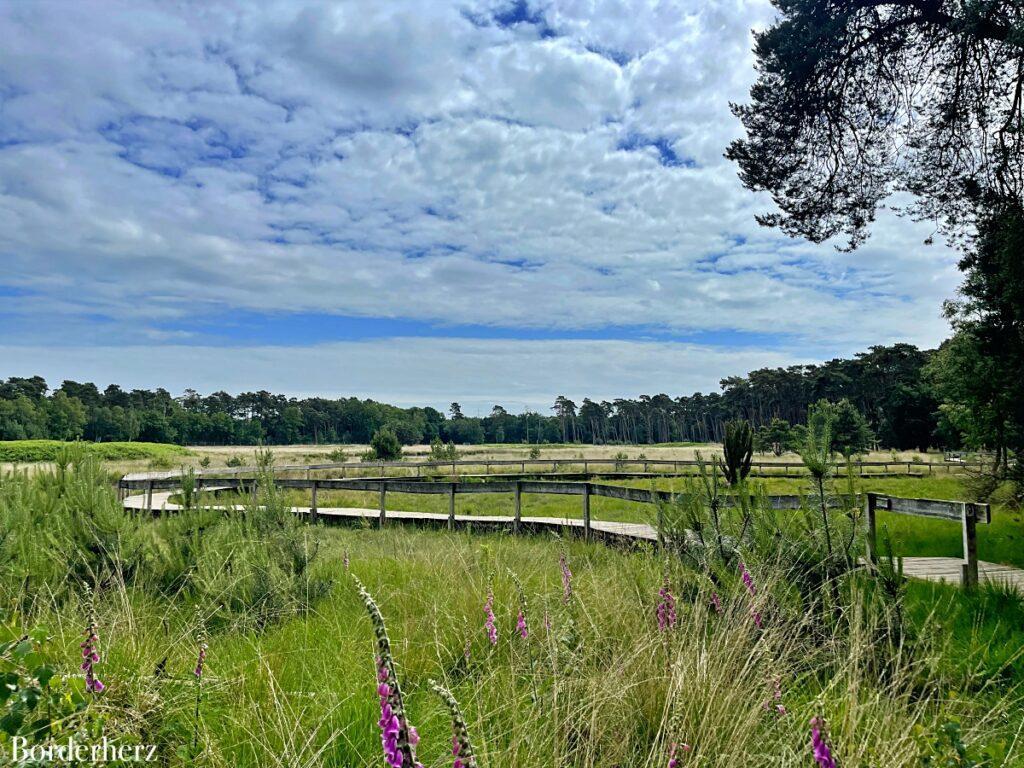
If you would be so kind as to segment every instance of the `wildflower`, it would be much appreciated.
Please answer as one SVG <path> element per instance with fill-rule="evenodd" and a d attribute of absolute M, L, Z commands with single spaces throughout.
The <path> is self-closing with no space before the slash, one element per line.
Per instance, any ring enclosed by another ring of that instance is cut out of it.
<path fill-rule="evenodd" d="M 552 629 L 552 625 L 548 611 L 545 610 L 543 618 L 543 625 L 547 634 L 550 634 Z"/>
<path fill-rule="evenodd" d="M 752 598 L 756 596 L 756 589 L 753 579 L 742 560 L 739 565 L 741 572 L 741 577 L 744 584 Z M 755 625 L 759 629 L 763 628 L 762 614 L 751 604 L 750 613 Z"/>
<path fill-rule="evenodd" d="M 525 613 L 521 608 L 517 617 L 516 628 L 522 639 L 528 639 L 528 630 Z"/>
<path fill-rule="evenodd" d="M 493 590 L 489 587 L 486 601 L 484 606 L 485 618 L 485 623 L 484 625 L 487 636 L 492 646 L 496 645 L 498 641 L 498 636 L 495 615 L 493 611 L 493 603 L 494 601 Z"/>
<path fill-rule="evenodd" d="M 753 579 L 743 562 L 740 562 L 740 567 L 742 580 L 748 591 L 752 597 L 756 595 L 756 591 Z"/>
<path fill-rule="evenodd" d="M 373 623 L 377 649 L 377 692 L 380 703 L 380 717 L 378 723 L 381 730 L 381 741 L 387 765 L 391 768 L 422 768 L 415 756 L 415 748 L 419 741 L 419 735 L 406 719 L 402 694 L 398 682 L 386 627 L 383 617 L 376 603 L 357 578 L 353 577 L 360 595 Z"/>
<path fill-rule="evenodd" d="M 822 731 L 824 724 L 824 720 L 816 717 L 811 719 L 812 733 L 812 745 L 813 755 L 820 768 L 837 768 L 836 762 L 832 756 L 829 746 Z"/>
<path fill-rule="evenodd" d="M 89 622 L 85 634 L 85 641 L 80 644 L 83 660 L 80 668 L 84 674 L 86 691 L 92 693 L 100 693 L 105 689 L 105 685 L 95 676 L 94 665 L 101 660 L 97 649 L 98 639 L 93 593 L 90 587 L 86 584 L 85 589 L 89 610 Z"/>
<path fill-rule="evenodd" d="M 477 768 L 474 751 L 470 740 L 467 726 L 459 704 L 450 691 L 430 679 L 429 684 L 434 691 L 441 697 L 449 711 L 452 722 L 453 735 L 452 744 L 453 768 Z"/>
<path fill-rule="evenodd" d="M 781 716 L 786 714 L 787 710 L 782 701 L 781 683 L 780 678 L 776 676 L 770 682 L 772 688 L 771 697 L 763 703 L 763 707 L 766 711 L 774 709 L 776 715 Z"/>
<path fill-rule="evenodd" d="M 345 573 L 349 572 L 350 562 L 349 554 L 346 548 L 343 554 L 343 565 Z"/>
<path fill-rule="evenodd" d="M 658 594 L 660 599 L 657 609 L 657 615 L 659 631 L 664 632 L 675 627 L 677 622 L 677 617 L 675 605 L 675 599 L 670 590 L 668 579 L 666 578 L 664 583 Z"/>
<path fill-rule="evenodd" d="M 201 681 L 203 676 L 205 662 L 207 655 L 208 645 L 206 641 L 205 628 L 201 625 L 197 636 L 198 644 L 197 664 L 194 670 L 194 675 L 197 679 L 197 681 Z"/>
<path fill-rule="evenodd" d="M 722 614 L 722 605 L 720 597 L 717 592 L 713 592 L 711 599 L 711 606 L 717 614 Z"/>
<path fill-rule="evenodd" d="M 519 602 L 519 610 L 517 615 L 516 630 L 522 639 L 527 639 L 529 634 L 527 620 L 528 606 L 525 591 L 516 573 L 509 568 L 508 572 L 514 583 L 518 594 Z"/>
<path fill-rule="evenodd" d="M 678 768 L 680 761 L 676 756 L 679 751 L 687 753 L 691 751 L 690 745 L 683 743 L 673 743 L 671 746 L 668 764 L 667 768 Z"/>
<path fill-rule="evenodd" d="M 559 562 L 561 570 L 563 593 L 563 603 L 568 604 L 572 597 L 572 574 L 569 568 L 567 559 L 565 553 L 561 552 L 559 558 Z"/>

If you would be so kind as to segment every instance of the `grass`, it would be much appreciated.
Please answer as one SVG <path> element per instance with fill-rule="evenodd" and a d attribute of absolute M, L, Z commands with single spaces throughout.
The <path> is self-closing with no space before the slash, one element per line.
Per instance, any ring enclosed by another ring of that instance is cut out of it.
<path fill-rule="evenodd" d="M 683 626 L 667 645 L 653 623 L 654 603 L 664 564 L 651 554 L 631 554 L 576 542 L 358 529 L 324 531 L 324 570 L 340 575 L 334 590 L 310 615 L 285 618 L 262 633 L 223 631 L 209 637 L 208 675 L 198 727 L 200 746 L 192 764 L 218 766 L 367 766 L 380 764 L 373 684 L 372 632 L 360 602 L 342 573 L 341 554 L 350 552 L 351 566 L 377 597 L 388 620 L 411 718 L 424 737 L 419 755 L 426 765 L 445 765 L 450 736 L 443 709 L 425 687 L 428 677 L 445 681 L 463 705 L 483 765 L 639 766 L 667 762 L 668 742 L 681 738 L 697 747 L 690 765 L 759 764 L 770 754 L 774 765 L 808 766 L 807 721 L 817 714 L 829 718 L 834 747 L 842 765 L 919 766 L 917 733 L 934 736 L 948 719 L 964 722 L 968 745 L 1001 744 L 1013 766 L 1015 727 L 1024 713 L 1015 690 L 1021 679 L 1020 602 L 1008 613 L 987 593 L 966 601 L 952 590 L 935 587 L 912 591 L 911 602 L 919 632 L 935 632 L 937 623 L 954 628 L 922 658 L 899 661 L 890 682 L 875 680 L 867 661 L 839 653 L 851 640 L 829 636 L 830 653 L 811 655 L 790 633 L 800 620 L 787 620 L 761 636 L 752 633 L 742 588 L 729 590 L 725 617 L 713 616 L 704 605 L 709 588 L 692 574 L 677 573 Z M 175 764 L 174 744 L 187 743 L 193 729 L 195 608 L 187 602 L 155 598 L 130 589 L 106 595 L 99 609 L 103 678 L 109 687 L 99 706 L 111 723 L 128 728 L 134 714 L 145 710 Z M 85 618 L 82 606 L 50 611 L 51 629 L 64 658 L 74 659 Z M 523 644 L 513 631 L 517 601 L 506 568 L 518 572 L 530 598 L 533 639 Z M 495 590 L 500 642 L 493 650 L 484 636 L 482 606 L 489 581 Z M 562 604 L 557 558 L 563 548 L 569 552 L 575 597 L 571 607 Z M 788 714 L 780 719 L 762 709 L 773 676 L 781 679 Z M 870 624 L 855 629 L 854 646 L 861 648 L 874 630 Z M 168 674 L 158 680 L 151 673 L 162 662 Z M 545 614 L 553 626 L 549 635 L 543 628 Z"/>
<path fill-rule="evenodd" d="M 78 445 L 101 460 L 106 461 L 141 460 L 140 459 L 173 461 L 190 453 L 187 449 L 181 446 L 161 443 L 133 442 L 118 442 L 96 443 L 83 442 Z M 18 441 L 0 441 L 0 462 L 12 463 L 54 462 L 68 443 L 55 440 L 20 440 Z"/>
<path fill-rule="evenodd" d="M 69 471 L 0 476 L 0 606 L 18 606 L 6 616 L 11 638 L 42 624 L 53 638 L 47 650 L 61 691 L 82 697 L 76 670 L 83 630 L 94 613 L 102 659 L 96 671 L 108 688 L 68 722 L 83 733 L 158 745 L 162 764 L 174 766 L 380 766 L 372 629 L 345 567 L 364 581 L 385 614 L 411 721 L 422 734 L 419 757 L 429 767 L 450 764 L 450 722 L 426 681 L 435 678 L 452 690 L 464 710 L 481 766 L 557 765 L 584 768 L 666 765 L 672 742 L 693 745 L 682 766 L 759 765 L 808 766 L 810 717 L 825 717 L 839 765 L 904 768 L 943 763 L 955 745 L 941 745 L 946 724 L 959 721 L 967 753 L 994 768 L 1022 764 L 1024 609 L 1018 596 L 989 588 L 968 596 L 942 585 L 910 584 L 903 602 L 906 633 L 893 635 L 893 613 L 874 582 L 856 574 L 844 578 L 830 611 L 806 610 L 794 586 L 801 576 L 776 550 L 753 545 L 744 555 L 757 587 L 752 599 L 733 567 L 699 571 L 651 549 L 628 551 L 572 540 L 354 527 L 300 526 L 265 485 L 262 505 L 234 515 L 197 512 L 142 521 L 120 511 L 95 462 L 82 456 Z M 667 581 L 678 602 L 679 627 L 660 633 L 655 619 L 658 591 Z M 528 601 L 530 636 L 525 642 L 514 630 L 520 598 L 509 569 L 517 573 Z M 483 604 L 492 589 L 500 639 L 493 648 L 485 636 Z M 201 636 L 209 645 L 202 689 L 193 674 Z M 315 547 L 316 559 L 296 572 L 288 563 L 306 543 Z M 565 601 L 558 557 L 565 553 L 572 571 L 572 598 Z M 288 592 L 265 608 L 284 572 L 291 573 Z M 95 604 L 85 600 L 77 579 L 95 584 Z M 777 679 L 786 714 L 772 710 Z M 721 615 L 709 608 L 714 591 L 725 605 Z M 762 631 L 751 620 L 755 610 L 765 617 Z"/>

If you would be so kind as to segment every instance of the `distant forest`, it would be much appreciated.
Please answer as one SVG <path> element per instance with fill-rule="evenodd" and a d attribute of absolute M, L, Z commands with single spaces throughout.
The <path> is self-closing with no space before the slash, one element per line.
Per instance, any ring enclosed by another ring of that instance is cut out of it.
<path fill-rule="evenodd" d="M 446 414 L 432 407 L 403 408 L 353 397 L 333 400 L 321 398 L 296 399 L 263 391 L 234 395 L 219 391 L 205 397 L 190 389 L 177 398 L 164 389 L 127 391 L 113 384 L 101 391 L 95 384 L 66 381 L 52 392 L 43 377 L 11 378 L 0 384 L 0 440 L 43 438 L 100 441 L 146 441 L 201 445 L 323 443 L 367 443 L 378 429 L 389 428 L 403 444 L 424 443 L 436 439 L 463 445 L 490 442 L 533 443 L 575 442 L 593 444 L 721 441 L 726 421 L 740 418 L 763 430 L 777 418 L 794 425 L 805 422 L 808 406 L 820 400 L 847 400 L 863 414 L 880 446 L 903 449 L 961 445 L 961 436 L 946 419 L 929 383 L 928 364 L 935 354 L 904 343 L 886 347 L 877 346 L 850 359 L 837 359 L 818 365 L 756 370 L 746 376 L 722 379 L 720 392 L 673 397 L 663 393 L 603 402 L 584 398 L 580 404 L 559 395 L 548 414 L 532 412 L 513 414 L 497 403 L 485 418 L 466 416 L 455 402 Z"/>

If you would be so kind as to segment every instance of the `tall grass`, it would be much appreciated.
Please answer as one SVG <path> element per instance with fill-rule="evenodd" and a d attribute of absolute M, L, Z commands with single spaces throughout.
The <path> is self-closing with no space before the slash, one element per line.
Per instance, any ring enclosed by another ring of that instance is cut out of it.
<path fill-rule="evenodd" d="M 86 456 L 57 472 L 0 478 L 0 521 L 4 530 L 2 587 L 11 633 L 45 625 L 59 679 L 76 686 L 78 647 L 91 613 L 77 580 L 93 583 L 101 660 L 96 671 L 108 688 L 68 723 L 129 742 L 156 743 L 164 764 L 214 766 L 381 766 L 374 632 L 355 585 L 342 568 L 343 552 L 385 616 L 407 711 L 422 737 L 417 754 L 427 767 L 452 764 L 450 707 L 430 689 L 433 679 L 457 701 L 480 766 L 667 766 L 673 744 L 691 747 L 676 753 L 682 766 L 812 766 L 810 719 L 822 717 L 840 767 L 938 765 L 961 744 L 973 758 L 995 767 L 1022 764 L 1021 633 L 984 634 L 981 628 L 1022 616 L 1013 596 L 981 592 L 965 602 L 952 591 L 937 590 L 910 611 L 906 633 L 892 632 L 893 608 L 865 573 L 844 573 L 837 583 L 838 602 L 827 611 L 808 611 L 788 549 L 740 535 L 733 546 L 756 586 L 752 595 L 733 560 L 700 570 L 654 550 L 628 552 L 576 541 L 361 528 L 329 529 L 298 524 L 267 481 L 257 502 L 230 513 L 207 510 L 148 520 L 124 514 Z M 666 576 L 679 613 L 676 628 L 661 630 L 655 613 Z M 193 672 L 200 642 L 208 644 L 199 708 Z M 484 606 L 490 589 L 498 643 L 489 642 Z M 565 552 L 572 575 L 572 597 L 565 600 L 559 554 Z M 528 605 L 530 631 L 524 640 L 516 625 L 521 606 Z M 775 709 L 777 685 L 785 713 Z M 965 615 L 950 624 L 953 608 Z"/>

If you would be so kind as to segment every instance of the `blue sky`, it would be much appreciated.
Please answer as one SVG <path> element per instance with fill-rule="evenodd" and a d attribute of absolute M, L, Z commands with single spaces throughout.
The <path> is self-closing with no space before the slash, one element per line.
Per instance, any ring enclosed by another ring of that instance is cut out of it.
<path fill-rule="evenodd" d="M 404 403 L 505 402 L 546 408 L 555 395 L 609 397 L 715 389 L 718 379 L 757 366 L 809 362 L 899 340 L 934 346 L 948 333 L 939 308 L 957 286 L 956 255 L 943 245 L 923 246 L 933 228 L 882 212 L 870 243 L 852 255 L 757 227 L 753 214 L 771 209 L 770 201 L 743 190 L 722 151 L 739 130 L 727 103 L 742 100 L 753 77 L 750 31 L 771 21 L 771 6 L 756 0 L 580 0 L 369 2 L 332 3 L 65 3 L 0 4 L 0 376 L 32 374 L 182 390 L 271 388 L 295 394 L 358 395 Z"/>

